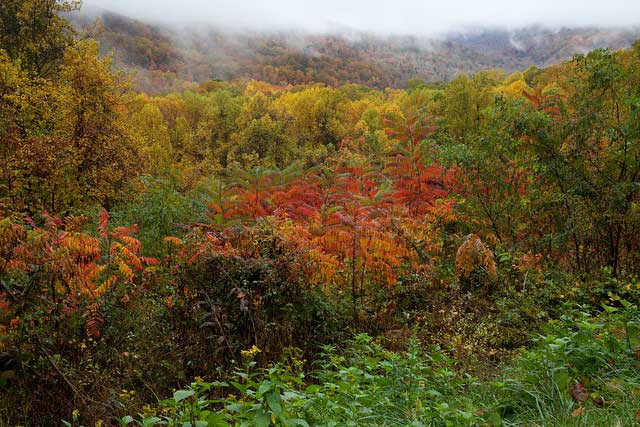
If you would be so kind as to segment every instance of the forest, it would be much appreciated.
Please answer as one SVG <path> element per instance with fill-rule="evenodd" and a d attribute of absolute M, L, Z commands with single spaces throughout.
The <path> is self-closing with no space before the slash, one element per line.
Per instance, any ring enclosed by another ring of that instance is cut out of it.
<path fill-rule="evenodd" d="M 597 49 L 551 66 L 508 73 L 490 68 L 436 83 L 413 77 L 403 89 L 362 79 L 361 84 L 313 78 L 324 66 L 308 63 L 307 81 L 278 82 L 244 78 L 200 81 L 161 95 L 133 89 L 133 77 L 117 68 L 96 39 L 69 20 L 81 5 L 73 0 L 3 0 L 0 4 L 0 426 L 168 426 L 173 427 L 284 426 L 635 426 L 640 418 L 640 40 L 621 50 Z M 351 68 L 376 73 L 376 67 L 362 59 Z"/>
<path fill-rule="evenodd" d="M 101 54 L 113 55 L 114 67 L 130 74 L 133 89 L 153 95 L 181 92 L 207 80 L 225 80 L 252 79 L 282 86 L 321 83 L 334 87 L 353 83 L 383 90 L 388 87 L 405 88 L 415 80 L 438 84 L 464 74 L 473 74 L 479 71 L 499 68 L 508 74 L 534 66 L 545 67 L 570 59 L 574 53 L 583 53 L 602 47 L 617 49 L 626 48 L 640 37 L 640 27 L 583 27 L 556 29 L 539 26 L 529 26 L 510 31 L 498 28 L 472 32 L 448 33 L 430 36 L 408 35 L 390 35 L 362 32 L 317 34 L 301 31 L 249 31 L 222 29 L 212 25 L 186 27 L 139 20 L 107 10 L 84 8 L 77 13 L 67 15 L 73 24 L 99 41 Z"/>

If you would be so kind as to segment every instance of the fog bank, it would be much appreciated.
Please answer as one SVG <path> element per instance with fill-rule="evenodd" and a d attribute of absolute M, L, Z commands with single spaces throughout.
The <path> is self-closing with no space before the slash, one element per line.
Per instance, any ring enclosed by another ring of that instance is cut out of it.
<path fill-rule="evenodd" d="M 627 26 L 640 24 L 640 1 L 630 0 L 542 0 L 523 2 L 500 0 L 475 1 L 469 0 L 327 0 L 320 1 L 292 0 L 182 0 L 177 2 L 168 0 L 84 0 L 86 6 L 97 6 L 140 19 L 173 24 L 208 24 L 231 29 L 237 28 L 261 30 L 305 30 L 313 32 L 328 32 L 347 29 L 386 34 L 411 34 L 427 36 L 468 27 L 493 26 L 512 28 L 535 24 L 550 26 Z"/>

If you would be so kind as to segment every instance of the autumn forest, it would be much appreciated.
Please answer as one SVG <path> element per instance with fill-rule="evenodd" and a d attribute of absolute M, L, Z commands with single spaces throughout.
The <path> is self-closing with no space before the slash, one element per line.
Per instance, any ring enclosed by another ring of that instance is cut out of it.
<path fill-rule="evenodd" d="M 251 72 L 212 79 L 203 78 L 220 64 L 157 42 L 165 37 L 129 21 L 89 21 L 71 0 L 3 0 L 0 6 L 0 426 L 482 426 L 634 426 L 640 418 L 640 42 L 577 54 L 549 65 L 506 71 L 485 66 L 441 69 L 421 78 L 416 68 L 390 68 L 335 40 L 324 41 L 334 56 L 311 59 L 291 53 L 242 54 Z"/>

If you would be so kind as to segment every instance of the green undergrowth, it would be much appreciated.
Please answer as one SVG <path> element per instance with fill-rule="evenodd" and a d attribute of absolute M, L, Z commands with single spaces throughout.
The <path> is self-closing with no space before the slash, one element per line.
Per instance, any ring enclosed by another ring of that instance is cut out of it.
<path fill-rule="evenodd" d="M 230 378 L 212 382 L 196 377 L 189 386 L 174 392 L 171 398 L 137 408 L 118 420 L 122 426 L 178 426 L 182 427 L 267 426 L 628 426 L 638 425 L 640 416 L 640 348 L 639 335 L 640 313 L 636 305 L 623 300 L 615 307 L 566 306 L 565 315 L 550 323 L 531 348 L 521 350 L 517 357 L 495 372 L 493 378 L 479 380 L 459 368 L 459 364 L 438 347 L 425 348 L 413 337 L 406 351 L 389 351 L 376 340 L 365 334 L 357 335 L 341 349 L 326 345 L 311 369 L 292 352 L 280 362 L 260 369 L 253 360 L 260 350 L 256 347 L 243 351 L 243 362 Z M 82 415 L 77 413 L 68 426 L 80 426 Z M 125 390 L 122 397 L 124 406 L 127 398 Z"/>

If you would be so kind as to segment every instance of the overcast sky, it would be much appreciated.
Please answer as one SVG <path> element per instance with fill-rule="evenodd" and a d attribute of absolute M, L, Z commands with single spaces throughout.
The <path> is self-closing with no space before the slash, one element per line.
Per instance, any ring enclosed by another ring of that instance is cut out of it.
<path fill-rule="evenodd" d="M 250 27 L 258 29 L 307 29 L 311 31 L 329 31 L 342 28 L 373 32 L 426 35 L 473 26 L 520 26 L 530 24 L 545 24 L 553 26 L 571 26 L 594 25 L 607 26 L 640 24 L 640 0 L 428 0 L 193 0 L 85 0 L 83 4 L 98 6 L 139 18 L 157 21 L 187 23 L 195 22 L 236 27 Z"/>

